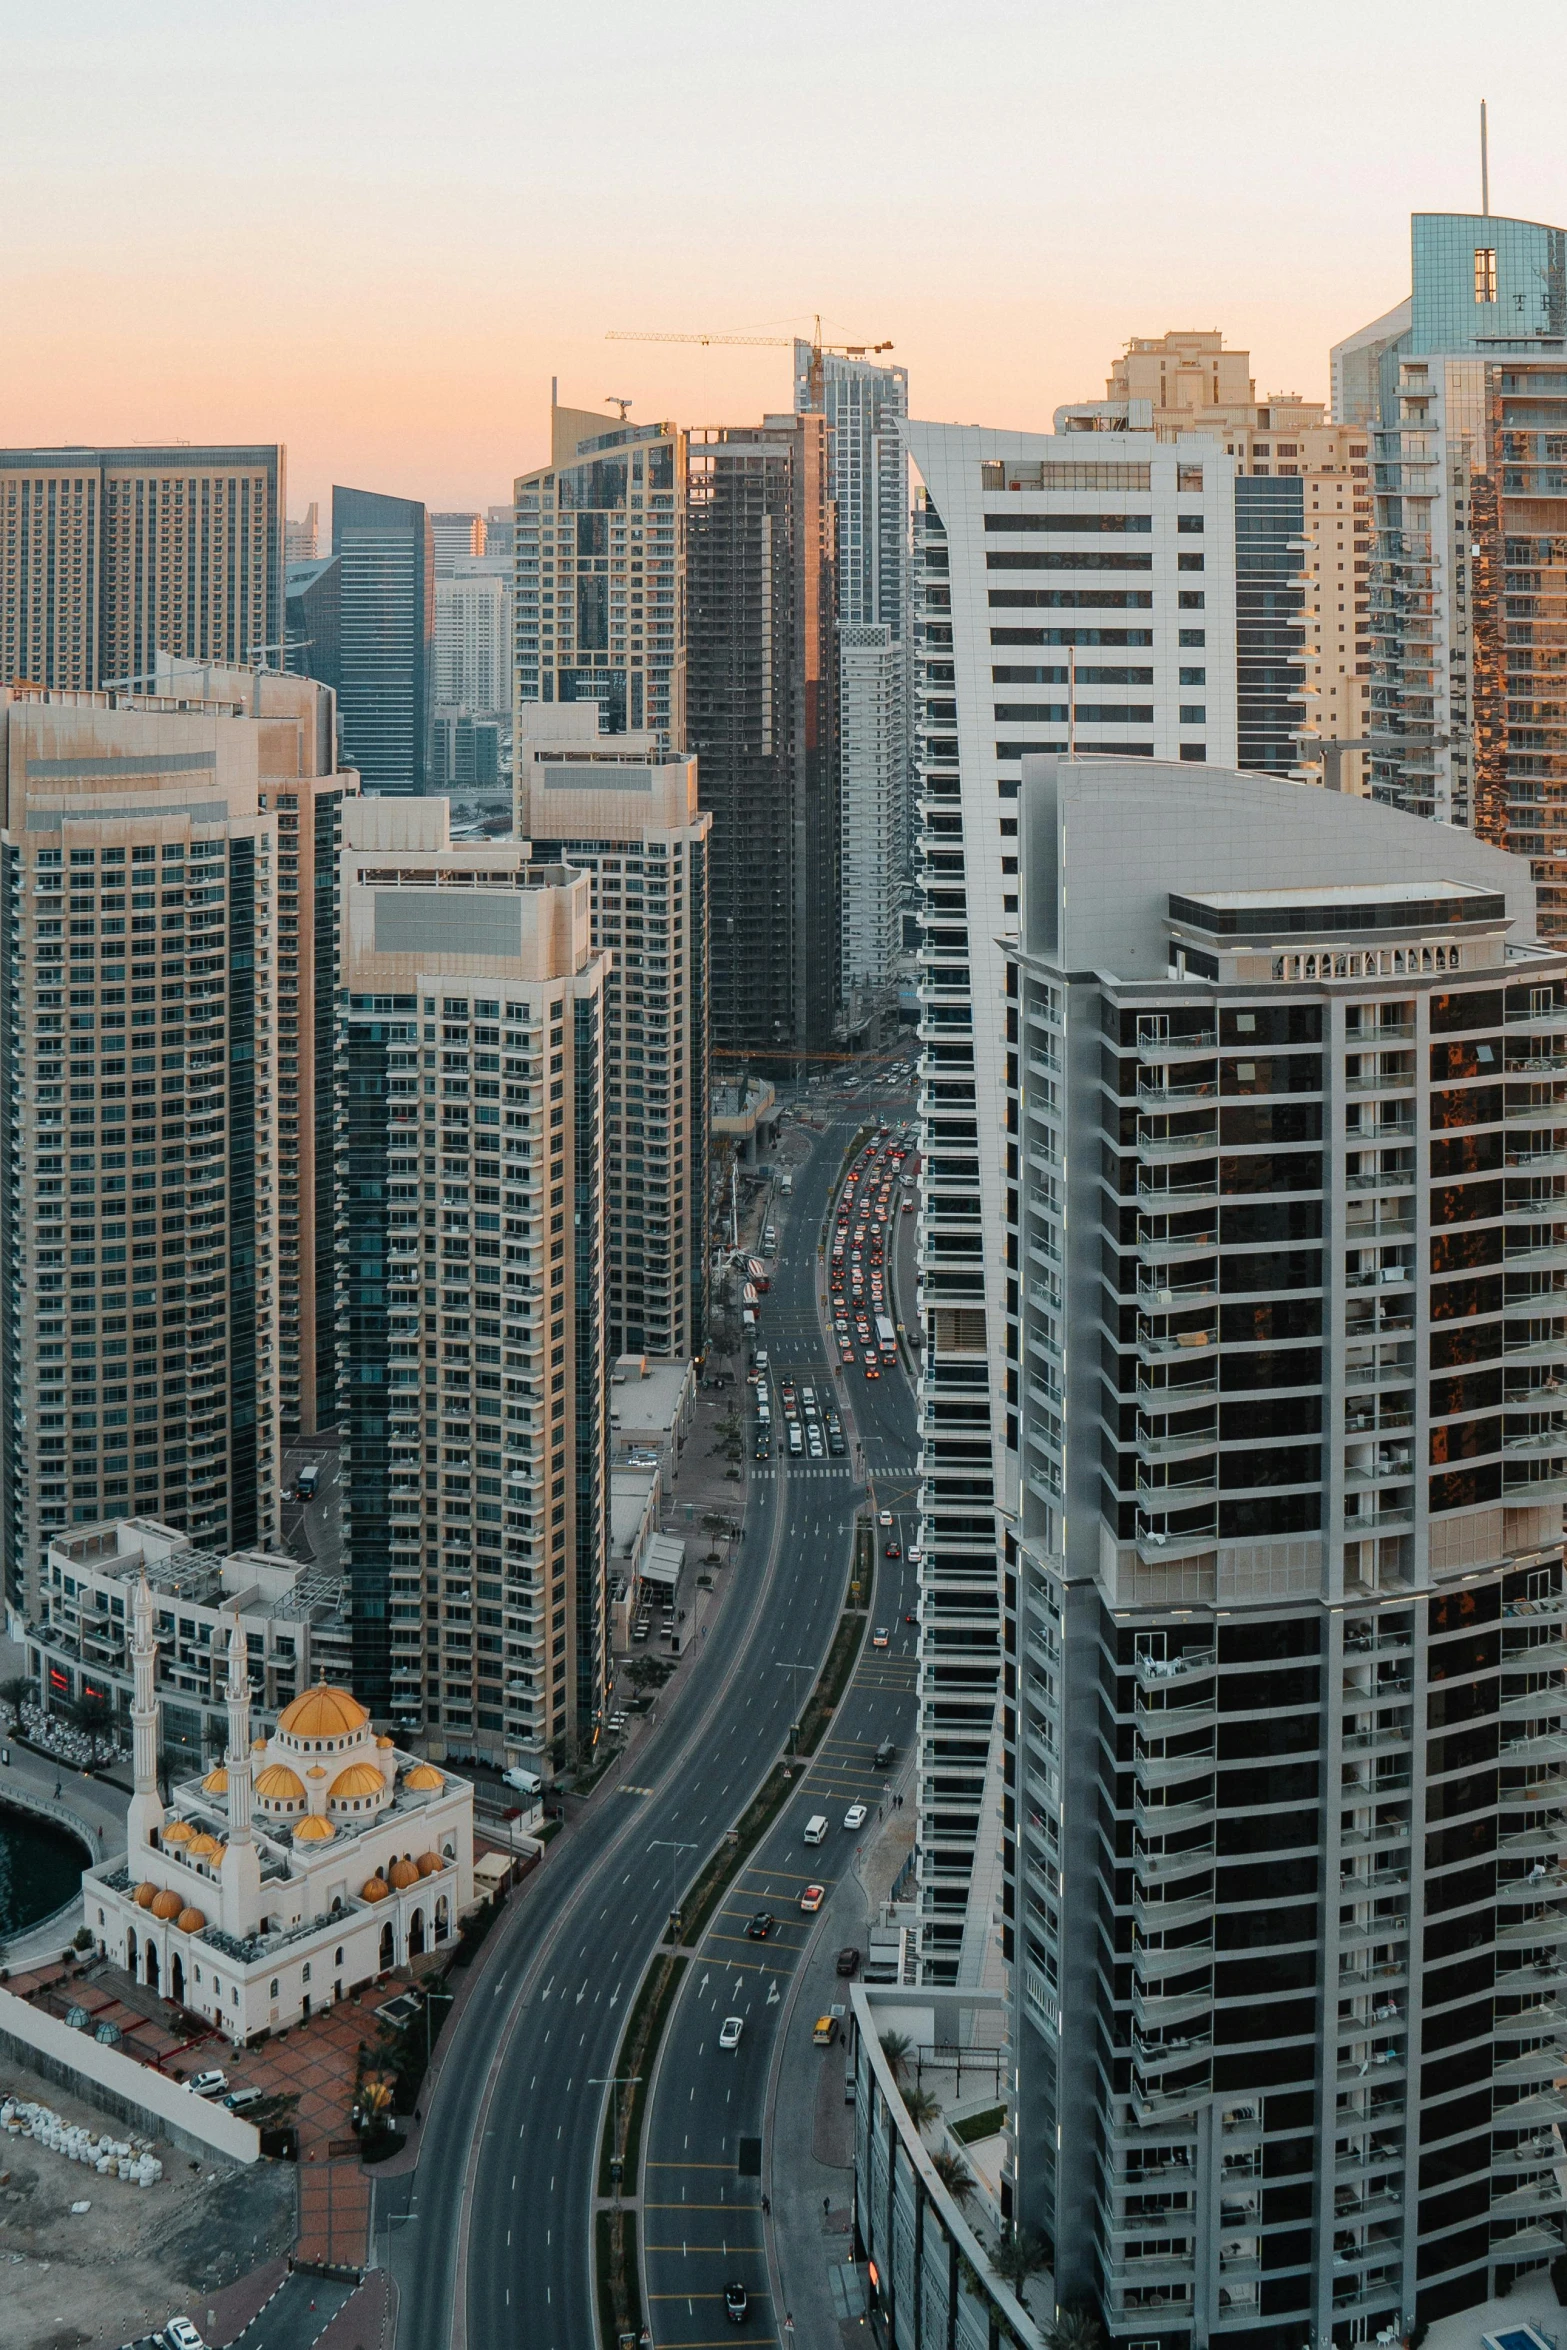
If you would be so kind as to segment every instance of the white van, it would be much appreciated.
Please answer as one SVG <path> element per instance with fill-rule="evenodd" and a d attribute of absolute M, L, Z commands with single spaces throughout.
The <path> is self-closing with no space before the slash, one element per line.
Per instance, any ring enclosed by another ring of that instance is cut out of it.
<path fill-rule="evenodd" d="M 813 1815 L 807 1820 L 803 1833 L 803 1841 L 809 1845 L 819 1845 L 825 1842 L 828 1832 L 828 1821 L 825 1815 Z"/>

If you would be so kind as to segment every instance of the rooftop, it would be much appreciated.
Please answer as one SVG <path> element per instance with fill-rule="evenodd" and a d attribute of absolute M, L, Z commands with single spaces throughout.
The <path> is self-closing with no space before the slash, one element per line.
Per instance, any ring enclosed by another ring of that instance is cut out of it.
<path fill-rule="evenodd" d="M 300 1621 L 336 1611 L 341 1603 L 342 1579 L 289 1557 L 258 1551 L 222 1555 L 193 1545 L 183 1533 L 151 1519 L 129 1518 L 58 1535 L 50 1542 L 50 1563 L 133 1589 L 144 1571 L 154 1596 L 212 1609 Z"/>

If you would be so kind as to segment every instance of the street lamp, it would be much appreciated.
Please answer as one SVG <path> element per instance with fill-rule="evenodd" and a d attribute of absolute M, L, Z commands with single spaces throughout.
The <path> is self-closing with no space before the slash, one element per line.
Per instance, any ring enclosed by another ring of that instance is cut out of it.
<path fill-rule="evenodd" d="M 677 1941 L 676 1923 L 675 1892 L 676 1873 L 680 1854 L 694 1851 L 699 1848 L 695 1843 L 664 1839 L 652 1841 L 648 1849 L 669 1849 L 671 1853 L 671 1887 L 669 1907 L 669 1915 L 672 1941 Z"/>
<path fill-rule="evenodd" d="M 794 1709 L 795 1717 L 790 1725 L 788 1751 L 791 1756 L 795 1753 L 800 1726 L 798 1700 L 798 1683 L 794 1684 Z M 809 1673 L 814 1669 L 809 1662 L 775 1660 L 775 1669 L 784 1670 L 793 1675 L 803 1671 Z"/>
<path fill-rule="evenodd" d="M 590 2078 L 588 2086 L 610 2086 L 615 2090 L 614 2115 L 610 2169 L 616 2202 L 620 2201 L 621 2180 L 623 2171 L 620 2091 L 623 2087 L 639 2085 L 643 2076 L 623 2076 L 617 2077 Z"/>

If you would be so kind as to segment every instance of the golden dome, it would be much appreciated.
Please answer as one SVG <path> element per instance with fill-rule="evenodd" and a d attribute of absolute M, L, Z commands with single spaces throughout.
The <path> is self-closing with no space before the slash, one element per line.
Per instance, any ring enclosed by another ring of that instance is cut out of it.
<path fill-rule="evenodd" d="M 407 1859 L 400 1859 L 394 1863 L 388 1873 L 391 1886 L 401 1891 L 419 1881 L 419 1871 L 413 1862 Z"/>
<path fill-rule="evenodd" d="M 188 1844 L 197 1832 L 186 1820 L 176 1818 L 165 1825 L 161 1831 L 161 1840 L 165 1846 Z"/>
<path fill-rule="evenodd" d="M 368 1761 L 347 1766 L 334 1780 L 329 1791 L 329 1800 L 336 1802 L 358 1797 L 375 1796 L 385 1793 L 385 1782 L 381 1771 Z"/>
<path fill-rule="evenodd" d="M 188 1851 L 191 1856 L 209 1859 L 220 1856 L 223 1848 L 219 1840 L 210 1834 L 204 1832 L 194 1836 L 189 1843 Z"/>
<path fill-rule="evenodd" d="M 389 1750 L 393 1748 L 395 1741 L 388 1735 L 382 1734 L 377 1737 L 375 1742 L 378 1749 Z"/>
<path fill-rule="evenodd" d="M 274 1764 L 258 1773 L 253 1790 L 257 1796 L 273 1801 L 302 1801 L 306 1792 L 303 1783 L 291 1768 L 283 1764 Z"/>
<path fill-rule="evenodd" d="M 408 1771 L 404 1783 L 407 1788 L 414 1791 L 438 1791 L 444 1787 L 444 1779 L 441 1773 L 428 1763 L 419 1763 Z"/>
<path fill-rule="evenodd" d="M 361 1897 L 368 1902 L 378 1902 L 389 1897 L 389 1888 L 384 1878 L 378 1875 L 368 1880 L 361 1889 Z"/>
<path fill-rule="evenodd" d="M 156 1918 L 165 1920 L 176 1917 L 183 1907 L 181 1897 L 171 1890 L 165 1889 L 156 1893 L 150 1905 L 152 1915 Z"/>
<path fill-rule="evenodd" d="M 325 1768 L 318 1763 L 309 1767 L 307 1774 L 309 1778 L 316 1780 L 324 1779 L 327 1775 Z"/>
<path fill-rule="evenodd" d="M 419 1856 L 416 1866 L 420 1877 L 425 1878 L 439 1872 L 445 1865 L 440 1856 L 428 1851 Z"/>
<path fill-rule="evenodd" d="M 206 1923 L 205 1915 L 199 1908 L 187 1907 L 181 1910 L 175 1922 L 179 1930 L 188 1934 L 195 1934 L 204 1930 Z"/>
<path fill-rule="evenodd" d="M 300 1841 L 324 1841 L 333 1837 L 336 1832 L 331 1822 L 320 1816 L 308 1816 L 297 1824 L 293 1832 L 296 1843 Z"/>
<path fill-rule="evenodd" d="M 202 1791 L 213 1796 L 227 1795 L 228 1789 L 228 1775 L 226 1767 L 219 1765 L 202 1780 Z"/>
<path fill-rule="evenodd" d="M 280 1713 L 278 1731 L 301 1739 L 345 1736 L 364 1727 L 369 1719 L 368 1712 L 347 1690 L 324 1684 L 307 1689 Z"/>
<path fill-rule="evenodd" d="M 251 1752 L 262 1752 L 266 1750 L 267 1742 L 266 1738 L 258 1735 L 251 1740 Z"/>
<path fill-rule="evenodd" d="M 149 1881 L 145 1881 L 137 1886 L 133 1899 L 136 1905 L 143 1910 L 149 1909 L 157 1896 L 157 1888 Z"/>

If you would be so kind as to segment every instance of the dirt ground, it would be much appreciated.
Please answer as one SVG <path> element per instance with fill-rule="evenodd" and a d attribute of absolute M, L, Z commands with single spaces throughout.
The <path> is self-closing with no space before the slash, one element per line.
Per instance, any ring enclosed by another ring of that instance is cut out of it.
<path fill-rule="evenodd" d="M 191 2305 L 192 2295 L 217 2290 L 293 2244 L 296 2175 L 292 2165 L 263 2161 L 245 2170 L 202 2164 L 161 2142 L 155 2148 L 165 2167 L 164 2179 L 148 2190 L 98 2174 L 30 2140 L 0 2135 L 0 2336 L 8 2350 L 88 2350 L 93 2343 L 128 2341 Z M 40 2079 L 19 2070 L 0 2079 L 0 2089 L 50 2105 L 68 2121 L 122 2136 L 124 2126 Z M 73 2216 L 70 2205 L 87 2199 L 90 2210 Z"/>

